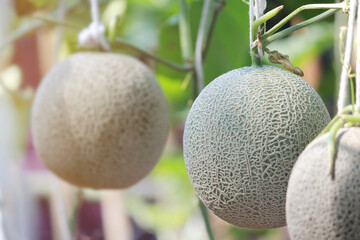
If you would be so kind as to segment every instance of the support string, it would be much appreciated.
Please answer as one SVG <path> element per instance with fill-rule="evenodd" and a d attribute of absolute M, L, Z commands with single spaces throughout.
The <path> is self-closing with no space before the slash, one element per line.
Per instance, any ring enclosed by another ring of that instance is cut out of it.
<path fill-rule="evenodd" d="M 97 0 L 90 0 L 92 23 L 86 28 L 81 31 L 78 36 L 78 42 L 80 47 L 85 48 L 91 48 L 100 47 L 104 50 L 110 52 L 111 48 L 105 36 L 105 28 L 104 24 L 100 21 L 99 14 L 99 9 Z"/>

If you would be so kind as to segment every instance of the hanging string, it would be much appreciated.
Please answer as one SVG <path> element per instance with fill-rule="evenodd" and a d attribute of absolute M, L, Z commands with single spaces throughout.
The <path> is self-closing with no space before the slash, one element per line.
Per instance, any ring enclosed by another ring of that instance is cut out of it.
<path fill-rule="evenodd" d="M 256 19 L 260 18 L 263 14 L 265 9 L 266 9 L 267 3 L 267 1 L 265 0 L 255 0 L 254 9 L 254 14 Z"/>
<path fill-rule="evenodd" d="M 353 43 L 354 30 L 355 20 L 357 8 L 357 0 L 352 0 L 350 3 L 350 10 L 348 22 L 348 27 L 344 58 L 341 75 L 339 93 L 337 106 L 338 110 L 338 113 L 340 113 L 347 103 L 346 102 L 348 94 L 349 85 L 349 81 L 348 76 L 350 68 L 350 62 L 352 53 Z"/>
<path fill-rule="evenodd" d="M 254 0 L 249 0 L 249 29 L 250 45 L 250 51 L 252 50 L 253 44 L 253 39 L 252 28 L 254 21 Z"/>
<path fill-rule="evenodd" d="M 100 21 L 99 13 L 99 9 L 97 0 L 88 0 L 90 1 L 91 9 L 92 23 L 86 28 L 81 31 L 78 36 L 78 42 L 80 47 L 85 48 L 91 48 L 100 47 L 104 50 L 109 52 L 111 48 L 105 36 L 105 28 L 104 24 Z"/>
<path fill-rule="evenodd" d="M 252 28 L 254 21 L 255 20 L 256 20 L 262 16 L 267 5 L 267 1 L 265 0 L 249 0 L 249 12 L 250 26 L 249 30 L 250 42 L 250 52 L 254 46 L 253 40 L 255 36 L 253 36 L 252 32 Z M 263 51 L 260 47 L 259 45 L 258 48 L 258 53 L 261 59 L 263 57 L 262 55 Z"/>

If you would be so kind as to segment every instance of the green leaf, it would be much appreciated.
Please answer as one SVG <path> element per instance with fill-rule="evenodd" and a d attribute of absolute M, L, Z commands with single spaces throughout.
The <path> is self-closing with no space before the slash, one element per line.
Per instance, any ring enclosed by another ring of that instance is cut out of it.
<path fill-rule="evenodd" d="M 158 55 L 173 62 L 181 64 L 183 63 L 182 59 L 179 34 L 179 20 L 177 15 L 174 15 L 166 20 L 162 25 L 160 30 L 159 39 L 159 44 L 157 54 Z M 159 73 L 167 76 L 172 78 L 183 79 L 185 74 L 174 70 L 168 68 L 168 67 L 158 64 L 157 71 Z"/>
<path fill-rule="evenodd" d="M 101 19 L 102 21 L 108 29 L 112 26 L 111 25 L 112 21 L 114 21 L 114 18 L 118 17 L 120 20 L 121 23 L 123 19 L 126 11 L 127 5 L 127 4 L 126 0 L 114 0 L 112 1 L 111 1 L 103 7 Z M 120 26 L 116 26 L 114 27 L 118 27 Z"/>
<path fill-rule="evenodd" d="M 171 112 L 170 116 L 175 116 L 172 114 L 174 114 L 178 111 L 183 109 L 187 107 L 187 101 L 189 97 L 189 91 L 188 89 L 184 90 L 182 88 L 183 79 L 182 78 L 178 79 L 170 77 L 163 75 L 157 75 L 157 78 L 163 90 L 170 107 L 168 108 L 172 111 Z"/>

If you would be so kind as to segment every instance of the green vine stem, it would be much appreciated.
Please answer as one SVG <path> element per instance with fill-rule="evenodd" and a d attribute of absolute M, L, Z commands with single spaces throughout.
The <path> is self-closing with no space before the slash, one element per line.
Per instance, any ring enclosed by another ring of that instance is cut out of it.
<path fill-rule="evenodd" d="M 357 37 L 356 39 L 356 43 L 355 47 L 356 51 L 356 67 L 355 86 L 355 104 L 358 106 L 360 106 L 360 37 Z M 357 15 L 356 30 L 357 33 L 360 33 L 360 2 L 358 1 Z M 358 36 L 360 35 L 358 34 L 357 34 Z M 360 112 L 356 112 L 359 113 L 360 113 Z"/>
<path fill-rule="evenodd" d="M 341 114 L 336 115 L 331 121 L 317 137 L 318 138 L 323 135 L 327 133 L 335 123 L 336 122 L 340 119 L 340 115 L 346 114 L 351 112 L 352 110 L 352 106 L 350 105 L 346 107 L 339 113 Z"/>
<path fill-rule="evenodd" d="M 351 96 L 352 112 L 356 113 L 355 112 L 355 89 L 353 79 L 352 77 L 349 77 L 350 87 L 351 92 Z"/>
<path fill-rule="evenodd" d="M 204 220 L 206 228 L 208 234 L 209 240 L 215 240 L 214 235 L 212 231 L 207 210 L 207 209 L 201 200 L 199 198 L 199 207 L 201 211 L 202 216 Z"/>
<path fill-rule="evenodd" d="M 353 115 L 347 114 L 343 115 L 340 117 L 347 122 L 354 123 L 360 122 L 360 114 L 355 114 Z"/>
<path fill-rule="evenodd" d="M 221 11 L 225 6 L 226 0 L 222 0 L 214 2 L 211 0 L 206 0 L 204 3 L 201 19 L 196 42 L 195 57 L 195 69 L 188 73 L 184 81 L 185 85 L 192 77 L 193 81 L 193 101 L 199 95 L 203 87 L 203 67 L 202 63 L 206 56 L 209 49 L 210 41 L 219 15 Z M 189 53 L 192 53 L 192 49 L 191 38 L 190 34 L 191 32 L 188 14 L 186 0 L 179 0 L 180 8 L 180 18 L 184 21 L 180 21 L 180 25 L 179 29 L 181 38 L 180 37 L 181 42 L 182 54 L 185 62 L 189 61 L 192 63 L 194 59 L 194 55 Z M 209 219 L 207 210 L 205 206 L 198 197 L 199 206 L 205 224 L 207 233 L 210 240 L 215 240 L 214 236 Z M 209 12 L 211 8 L 212 3 L 216 4 L 213 9 L 214 12 L 210 15 Z M 208 21 L 210 22 L 209 26 L 210 27 L 206 28 Z M 182 34 L 186 34 L 188 36 L 182 36 Z"/>
<path fill-rule="evenodd" d="M 257 49 L 255 48 L 253 48 L 250 52 L 250 54 L 253 68 L 254 67 L 261 67 L 261 60 L 258 55 L 257 53 Z"/>
<path fill-rule="evenodd" d="M 16 41 L 46 24 L 59 25 L 66 27 L 70 27 L 76 29 L 81 29 L 78 25 L 61 20 L 54 18 L 58 10 L 56 10 L 47 16 L 35 15 L 33 16 L 36 20 L 26 25 L 20 27 L 10 34 L 4 41 L 0 42 L 0 51 L 9 44 Z M 146 56 L 168 67 L 181 72 L 187 72 L 192 71 L 193 67 L 191 64 L 185 66 L 174 63 L 164 59 L 125 41 L 124 39 L 117 38 L 112 41 L 112 48 L 126 48 Z M 73 4 L 69 5 L 65 10 L 66 13 L 72 10 L 83 2 L 83 0 L 79 0 Z M 191 63 L 191 58 L 186 62 Z M 189 51 L 192 52 L 192 50 Z"/>
<path fill-rule="evenodd" d="M 78 219 L 80 209 L 84 198 L 84 194 L 82 189 L 81 188 L 77 188 L 76 193 L 76 197 L 70 218 L 69 222 L 69 226 L 74 239 L 78 238 L 77 237 Z"/>
<path fill-rule="evenodd" d="M 4 41 L 0 42 L 0 51 L 9 44 L 16 41 L 46 24 L 59 25 L 76 29 L 81 29 L 78 25 L 54 18 L 54 17 L 58 11 L 57 9 L 48 16 L 36 15 L 32 16 L 36 20 L 28 24 L 20 27 L 10 34 Z M 190 58 L 185 58 L 187 63 L 190 63 L 185 66 L 174 63 L 164 59 L 125 41 L 124 39 L 116 38 L 111 40 L 112 44 L 111 44 L 113 48 L 126 48 L 146 56 L 168 67 L 181 72 L 188 72 L 193 70 L 192 62 L 192 58 L 187 55 L 184 56 Z M 83 0 L 80 0 L 66 7 L 65 12 L 66 13 L 72 10 L 83 2 Z M 192 52 L 191 48 L 188 52 Z M 191 35 L 190 38 L 190 42 L 191 42 Z"/>
<path fill-rule="evenodd" d="M 344 34 L 340 34 L 340 54 L 341 58 L 342 68 L 338 101 L 337 105 L 338 109 L 338 113 L 334 119 L 328 125 L 323 131 L 321 135 L 329 131 L 328 142 L 328 150 L 330 158 L 330 174 L 332 179 L 336 178 L 335 177 L 335 171 L 336 149 L 336 136 L 341 127 L 345 127 L 360 126 L 360 106 L 357 104 L 355 108 L 354 97 L 354 88 L 352 80 L 350 63 L 352 50 L 353 46 L 354 29 L 356 16 L 356 12 L 360 13 L 360 10 L 358 4 L 358 0 L 351 0 L 349 9 L 350 9 L 348 21 L 347 36 L 345 49 L 344 60 L 342 54 L 342 43 Z M 349 80 L 350 78 L 351 90 L 351 94 L 352 104 L 345 107 L 348 91 Z M 358 55 L 357 58 L 357 63 L 356 70 L 359 70 Z M 344 1 L 348 5 L 348 1 Z M 356 71 L 356 75 L 358 75 L 358 71 Z"/>
<path fill-rule="evenodd" d="M 169 61 L 155 55 L 132 44 L 124 40 L 119 38 L 115 38 L 111 45 L 113 49 L 120 48 L 124 48 L 135 51 L 136 52 L 146 56 L 168 67 L 181 72 L 187 72 L 193 70 L 192 66 L 183 66 Z"/>
<path fill-rule="evenodd" d="M 249 4 L 250 3 L 245 0 L 241 0 L 244 4 L 249 5 Z"/>
<path fill-rule="evenodd" d="M 266 38 L 262 43 L 262 46 L 265 47 L 269 45 L 271 43 L 292 33 L 293 32 L 305 27 L 311 24 L 322 20 L 332 15 L 340 9 L 330 9 L 325 12 L 307 20 L 302 22 L 298 24 L 283 30 Z"/>
<path fill-rule="evenodd" d="M 330 164 L 329 168 L 331 177 L 333 180 L 335 176 L 335 171 L 334 165 L 335 167 L 336 148 L 336 135 L 339 129 L 344 125 L 344 121 L 340 118 L 339 120 L 334 123 L 329 132 L 328 143 L 328 148 L 330 159 Z"/>
<path fill-rule="evenodd" d="M 183 20 L 179 22 L 179 27 L 180 43 L 181 47 L 182 55 L 184 62 L 189 62 L 193 63 L 194 61 L 194 57 L 192 45 L 191 30 L 190 20 L 188 10 L 188 6 L 186 2 L 186 0 L 179 0 L 180 10 L 180 19 L 182 19 Z M 199 91 L 197 85 L 198 87 L 196 76 L 196 74 L 193 74 L 189 75 L 189 74 L 185 77 L 183 85 L 184 84 L 185 85 L 187 81 L 193 80 L 192 99 L 193 101 L 197 96 Z M 192 73 L 195 73 L 195 69 L 192 69 Z M 187 34 L 187 36 L 182 36 L 183 34 Z"/>
<path fill-rule="evenodd" d="M 278 14 L 283 8 L 283 6 L 280 6 L 268 12 L 252 23 L 251 28 L 251 33 L 250 52 L 252 63 L 252 65 L 256 67 L 261 66 L 261 61 L 260 57 L 258 53 L 258 48 L 256 42 L 256 38 L 258 37 L 259 27 L 268 20 L 272 18 Z M 251 16 L 249 13 L 249 17 L 251 18 Z M 250 8 L 250 12 L 252 11 Z"/>
<path fill-rule="evenodd" d="M 333 4 L 310 4 L 302 6 L 298 8 L 291 13 L 283 19 L 273 27 L 266 32 L 262 37 L 264 39 L 268 38 L 270 36 L 277 31 L 285 24 L 289 21 L 295 16 L 299 13 L 304 10 L 326 9 L 343 9 L 346 7 L 345 3 L 337 3 Z"/>
<path fill-rule="evenodd" d="M 203 63 L 207 55 L 211 41 L 218 17 L 220 13 L 226 5 L 226 0 L 205 0 L 203 6 L 201 18 L 196 41 L 195 56 L 195 71 L 196 75 L 195 76 L 197 80 L 197 85 L 196 87 L 197 91 L 197 95 L 200 93 L 204 86 L 204 82 Z"/>
<path fill-rule="evenodd" d="M 204 87 L 204 83 L 203 62 L 203 55 L 205 47 L 206 41 L 207 29 L 206 29 L 208 21 L 209 21 L 210 14 L 209 14 L 211 6 L 213 0 L 204 0 L 202 12 L 196 41 L 195 56 L 195 71 L 196 73 L 198 94 L 201 92 Z"/>
<path fill-rule="evenodd" d="M 252 26 L 252 34 L 253 38 L 252 41 L 255 41 L 255 37 L 256 37 L 258 32 L 258 28 L 264 23 L 275 16 L 283 9 L 283 5 L 282 5 L 278 7 L 274 9 L 273 9 L 265 14 L 255 21 L 254 22 Z"/>
<path fill-rule="evenodd" d="M 280 6 L 268 12 L 254 22 L 251 27 L 251 50 L 250 52 L 253 64 L 253 66 L 261 66 L 260 60 L 257 51 L 259 50 L 256 48 L 257 44 L 261 44 L 262 50 L 271 43 L 293 32 L 309 25 L 313 23 L 321 20 L 333 14 L 340 9 L 346 9 L 347 5 L 346 1 L 341 3 L 329 4 L 310 4 L 302 6 L 297 9 L 291 13 L 283 19 L 277 24 L 269 30 L 259 37 L 258 33 L 259 31 L 259 27 L 267 21 L 277 15 L 283 8 L 283 6 Z M 295 16 L 299 13 L 304 10 L 310 10 L 313 9 L 331 9 L 317 16 L 307 20 L 301 23 L 274 34 L 277 31 L 285 24 Z"/>
<path fill-rule="evenodd" d="M 203 49 L 203 59 L 206 59 L 207 55 L 210 45 L 213 34 L 215 29 L 216 23 L 220 14 L 221 10 L 222 11 L 226 4 L 226 0 L 216 0 L 214 3 L 215 7 L 214 8 L 213 13 L 210 24 L 207 37 L 206 36 L 206 41 L 205 45 Z"/>
<path fill-rule="evenodd" d="M 358 1 L 357 18 L 357 22 L 356 29 L 357 35 L 355 48 L 356 50 L 356 67 L 355 86 L 355 104 L 358 106 L 360 106 L 360 4 Z"/>
<path fill-rule="evenodd" d="M 250 51 L 250 54 L 253 68 L 254 67 L 261 67 L 261 61 L 257 54 L 257 50 L 258 49 L 254 48 Z"/>
<path fill-rule="evenodd" d="M 329 171 L 332 179 L 336 178 L 335 177 L 335 171 L 336 149 L 336 137 L 337 133 L 342 127 L 346 127 L 359 126 L 360 122 L 360 106 L 356 106 L 354 110 L 354 105 L 348 105 L 334 117 L 330 123 L 326 127 L 318 136 L 316 139 L 325 134 L 329 132 L 328 141 L 329 165 Z"/>
<path fill-rule="evenodd" d="M 172 62 L 171 62 L 153 54 L 134 45 L 120 38 L 115 38 L 114 33 L 112 33 L 110 37 L 110 41 L 112 46 L 112 48 L 125 48 L 136 52 L 146 56 L 168 67 L 181 72 L 188 72 L 192 70 L 194 68 L 190 65 L 183 66 Z M 57 19 L 46 16 L 35 16 L 35 17 L 40 19 L 45 22 L 43 23 L 48 23 L 56 25 L 61 25 L 61 26 L 74 28 L 78 30 L 82 29 L 81 28 L 80 26 L 70 23 L 69 22 Z"/>
<path fill-rule="evenodd" d="M 191 33 L 190 22 L 189 18 L 188 7 L 186 3 L 186 0 L 179 0 L 180 10 L 180 19 L 179 28 L 180 40 L 182 55 L 184 62 L 192 64 L 193 62 L 193 50 Z"/>

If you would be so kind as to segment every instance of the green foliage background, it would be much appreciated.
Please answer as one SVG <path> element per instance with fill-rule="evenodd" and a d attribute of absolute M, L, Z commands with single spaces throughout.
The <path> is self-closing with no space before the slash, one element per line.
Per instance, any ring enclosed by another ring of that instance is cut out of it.
<path fill-rule="evenodd" d="M 177 72 L 126 49 L 115 49 L 118 51 L 130 54 L 140 58 L 149 64 L 153 69 L 160 83 L 169 103 L 172 141 L 166 149 L 160 162 L 152 172 L 149 179 L 156 188 L 158 197 L 153 201 L 144 198 L 140 198 L 130 190 L 127 195 L 127 208 L 130 215 L 143 227 L 158 234 L 159 239 L 165 239 L 169 232 L 176 232 L 183 228 L 187 221 L 198 213 L 195 194 L 188 178 L 182 156 L 181 139 L 183 125 L 189 108 L 188 101 L 192 96 L 191 83 L 184 87 L 185 74 Z M 120 17 L 120 22 L 116 30 L 116 36 L 121 38 L 157 55 L 183 65 L 179 39 L 179 8 L 178 1 L 168 0 L 101 0 L 101 18 L 107 27 L 116 16 Z M 250 65 L 248 27 L 248 7 L 240 0 L 228 0 L 224 9 L 221 13 L 216 26 L 204 67 L 206 84 L 210 82 L 219 75 L 236 68 Z M 330 18 L 325 21 L 315 24 L 298 34 L 290 36 L 270 45 L 269 48 L 289 55 L 294 65 L 302 65 L 314 58 L 327 59 L 331 60 L 322 61 L 323 65 L 319 92 L 331 112 L 335 89 L 336 75 L 332 64 L 335 32 L 333 25 L 334 18 Z M 81 50 L 77 48 L 77 36 L 79 29 L 86 27 L 91 21 L 88 0 L 83 2 L 67 15 L 65 20 L 78 26 L 80 28 L 65 28 L 60 50 L 60 59 Z M 18 14 L 18 25 L 29 20 L 29 16 L 38 11 L 45 13 L 53 11 L 57 5 L 55 0 L 48 1 L 42 0 L 28 0 L 26 1 L 16 1 Z M 228 239 L 261 239 L 274 239 L 283 230 L 246 230 L 227 225 Z M 284 10 L 275 18 L 268 23 L 268 28 L 298 7 L 314 1 L 278 1 L 268 1 L 268 10 L 284 4 Z M 191 22 L 193 45 L 194 47 L 201 14 L 203 0 L 188 0 Z M 316 15 L 320 11 L 304 11 L 299 16 L 304 20 Z M 76 0 L 67 0 L 66 3 L 72 3 Z M 326 3 L 329 1 L 322 0 L 317 3 Z"/>

